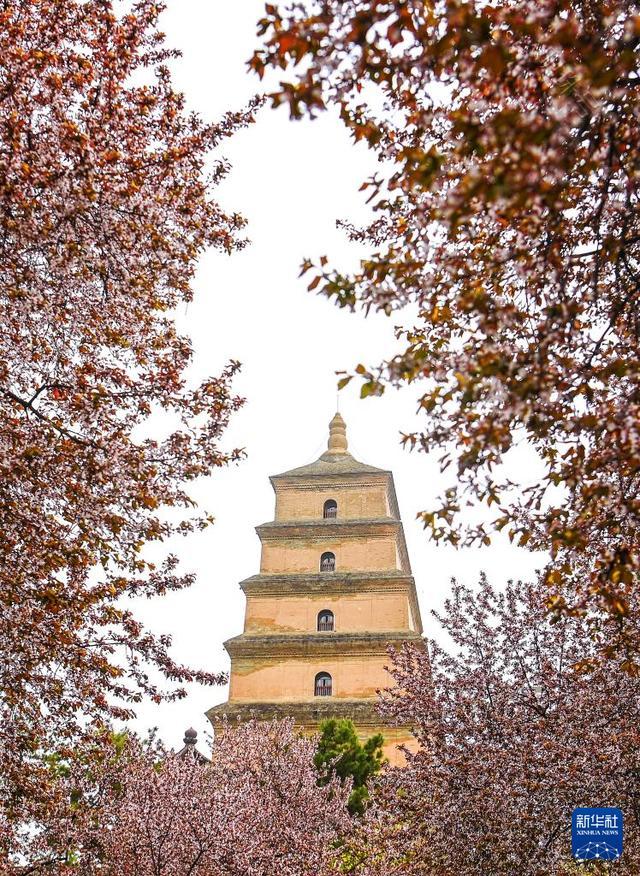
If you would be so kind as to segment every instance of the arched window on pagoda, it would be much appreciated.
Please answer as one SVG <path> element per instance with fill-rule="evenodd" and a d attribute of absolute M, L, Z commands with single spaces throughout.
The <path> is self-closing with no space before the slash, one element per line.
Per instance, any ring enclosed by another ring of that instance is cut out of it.
<path fill-rule="evenodd" d="M 326 552 L 322 554 L 320 562 L 320 572 L 331 572 L 335 571 L 335 554 L 331 552 Z"/>
<path fill-rule="evenodd" d="M 317 630 L 322 632 L 329 631 L 334 631 L 334 613 L 329 610 L 323 610 L 318 614 L 317 623 Z"/>
<path fill-rule="evenodd" d="M 328 499 L 324 504 L 323 512 L 323 516 L 325 519 L 336 518 L 337 516 L 337 502 L 332 499 Z"/>
<path fill-rule="evenodd" d="M 314 692 L 315 696 L 332 696 L 332 678 L 330 674 L 325 672 L 321 672 L 316 675 L 315 680 Z"/>

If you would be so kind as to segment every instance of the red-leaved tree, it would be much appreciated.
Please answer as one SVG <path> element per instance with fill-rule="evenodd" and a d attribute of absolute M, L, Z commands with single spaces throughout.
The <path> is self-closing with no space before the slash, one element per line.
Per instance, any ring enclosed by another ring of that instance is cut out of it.
<path fill-rule="evenodd" d="M 237 236 L 243 220 L 220 209 L 210 191 L 228 168 L 209 156 L 220 141 L 251 121 L 251 109 L 210 125 L 186 111 L 184 97 L 174 90 L 167 64 L 172 56 L 156 26 L 163 3 L 138 0 L 122 15 L 110 0 L 8 0 L 0 5 L 0 456 L 0 808 L 5 826 L 36 816 L 30 807 L 48 803 L 49 755 L 73 757 L 102 718 L 125 717 L 145 693 L 158 700 L 164 695 L 148 673 L 148 663 L 171 681 L 176 696 L 183 681 L 217 682 L 221 677 L 177 666 L 168 653 L 169 638 L 149 635 L 120 597 L 151 596 L 188 585 L 192 577 L 180 574 L 174 556 L 156 565 L 143 556 L 145 546 L 205 525 L 210 518 L 195 511 L 186 485 L 239 457 L 238 451 L 221 449 L 220 436 L 241 401 L 232 394 L 231 381 L 238 364 L 230 363 L 221 374 L 196 384 L 186 376 L 192 353 L 189 339 L 176 332 L 174 309 L 191 298 L 191 283 L 198 257 L 209 246 L 229 252 L 243 243 Z M 150 414 L 163 414 L 161 432 L 145 438 L 145 424 Z"/>
<path fill-rule="evenodd" d="M 623 859 L 614 865 L 623 875 L 640 873 L 640 680 L 598 661 L 598 626 L 591 631 L 571 618 L 552 624 L 543 606 L 544 584 L 512 584 L 499 593 L 484 578 L 477 589 L 455 584 L 439 620 L 442 632 L 441 643 L 430 642 L 429 653 L 409 647 L 395 655 L 394 675 L 399 687 L 383 698 L 383 713 L 413 727 L 421 749 L 408 757 L 407 768 L 390 771 L 381 786 L 353 854 L 368 876 L 443 876 L 559 876 L 571 873 L 571 811 L 578 806 L 618 806 L 626 819 Z"/>
<path fill-rule="evenodd" d="M 264 723 L 248 722 L 216 739 L 211 763 L 197 759 L 190 753 L 183 757 L 143 747 L 134 739 L 102 740 L 90 769 L 65 778 L 56 814 L 33 836 L 27 850 L 28 866 L 15 865 L 13 874 L 57 872 L 67 866 L 82 876 L 92 876 L 97 872 L 109 876 L 317 876 L 330 873 L 337 838 L 350 826 L 347 804 L 350 786 L 332 778 L 321 788 L 313 761 L 315 742 L 299 735 L 290 720 Z"/>
<path fill-rule="evenodd" d="M 323 261 L 303 265 L 315 275 L 310 284 L 340 305 L 397 314 L 406 304 L 415 312 L 398 331 L 398 353 L 379 368 L 359 365 L 363 394 L 380 394 L 388 384 L 413 386 L 424 425 L 406 443 L 429 452 L 439 448 L 441 464 L 453 474 L 439 505 L 422 513 L 431 536 L 457 544 L 485 544 L 501 529 L 519 544 L 550 551 L 555 559 L 547 578 L 556 590 L 555 609 L 595 603 L 625 621 L 640 565 L 640 93 L 640 5 L 632 0 L 347 0 L 269 4 L 258 28 L 263 40 L 250 65 L 261 75 L 268 66 L 285 71 L 273 103 L 287 105 L 294 119 L 334 106 L 355 140 L 367 143 L 380 159 L 380 173 L 363 184 L 377 215 L 368 227 L 346 229 L 371 252 L 352 276 Z M 540 465 L 503 467 L 507 452 L 523 443 L 537 453 Z M 470 498 L 483 511 L 470 522 L 459 514 Z"/>

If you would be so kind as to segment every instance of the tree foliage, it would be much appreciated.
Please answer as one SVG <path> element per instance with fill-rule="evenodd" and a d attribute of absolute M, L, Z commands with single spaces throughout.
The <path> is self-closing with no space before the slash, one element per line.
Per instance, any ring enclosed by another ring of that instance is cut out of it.
<path fill-rule="evenodd" d="M 433 538 L 461 545 L 488 544 L 495 532 L 505 530 L 514 542 L 553 553 L 547 580 L 557 589 L 553 607 L 583 610 L 588 599 L 625 621 L 640 562 L 640 228 L 638 204 L 640 121 L 640 5 L 630 0 L 500 0 L 311 0 L 286 6 L 268 5 L 258 28 L 264 42 L 249 63 L 261 76 L 269 66 L 285 70 L 285 79 L 272 97 L 274 105 L 285 103 L 294 119 L 334 106 L 355 140 L 366 142 L 380 158 L 380 172 L 363 184 L 377 215 L 367 228 L 346 227 L 353 239 L 369 245 L 371 253 L 349 277 L 320 261 L 302 266 L 315 274 L 310 284 L 342 306 L 395 314 L 407 304 L 418 314 L 414 324 L 397 329 L 398 353 L 378 368 L 359 366 L 363 395 L 382 393 L 386 385 L 414 385 L 424 422 L 421 431 L 404 436 L 407 444 L 428 452 L 440 447 L 442 468 L 456 472 L 439 505 L 421 515 Z M 525 471 L 502 465 L 508 452 L 520 443 L 534 449 L 540 462 Z M 470 500 L 483 510 L 473 522 L 461 512 Z"/>
<path fill-rule="evenodd" d="M 386 771 L 376 804 L 371 806 L 351 856 L 362 864 L 362 873 L 409 876 L 454 873 L 464 876 L 560 876 L 571 872 L 571 812 L 577 806 L 619 806 L 626 816 L 624 857 L 614 865 L 623 875 L 640 873 L 640 680 L 598 661 L 598 644 L 589 630 L 572 618 L 552 624 L 541 602 L 545 584 L 510 584 L 504 592 L 497 592 L 484 578 L 476 589 L 456 584 L 438 620 L 448 648 L 431 641 L 429 653 L 407 646 L 396 655 L 394 674 L 398 687 L 387 695 L 382 709 L 389 717 L 412 726 L 421 746 L 403 769 Z"/>
<path fill-rule="evenodd" d="M 72 757 L 103 718 L 124 718 L 145 693 L 159 701 L 164 694 L 158 676 L 171 680 L 170 696 L 180 696 L 182 681 L 218 682 L 222 676 L 192 671 L 170 659 L 168 637 L 154 637 L 143 627 L 121 597 L 145 597 L 188 586 L 192 577 L 179 573 L 175 556 L 153 564 L 144 546 L 205 526 L 211 518 L 195 512 L 186 484 L 239 457 L 239 451 L 222 449 L 219 440 L 231 413 L 242 403 L 230 390 L 237 362 L 198 384 L 188 377 L 192 345 L 174 326 L 174 310 L 191 299 L 191 282 L 199 254 L 211 246 L 229 252 L 241 245 L 242 218 L 226 214 L 211 196 L 211 187 L 226 174 L 226 163 L 209 158 L 212 148 L 252 119 L 250 110 L 209 125 L 186 111 L 184 97 L 174 90 L 167 63 L 172 56 L 156 26 L 163 4 L 139 0 L 121 15 L 110 0 L 10 1 L 0 4 L 0 318 L 2 323 L 0 371 L 0 799 L 4 819 L 22 821 L 32 803 L 47 805 L 48 753 Z M 163 415 L 154 438 L 144 437 L 149 415 Z"/>
<path fill-rule="evenodd" d="M 57 818 L 50 817 L 31 840 L 27 850 L 30 873 L 59 872 L 56 868 L 86 876 L 99 872 L 105 876 L 268 876 L 277 872 L 286 876 L 314 876 L 328 872 L 332 843 L 349 822 L 346 806 L 349 789 L 335 777 L 319 788 L 313 762 L 314 742 L 299 736 L 290 720 L 260 724 L 249 722 L 216 738 L 211 763 L 193 757 L 164 752 L 156 746 L 146 747 L 131 737 L 115 742 L 109 736 L 95 742 L 98 756 L 91 757 L 91 768 L 64 778 Z M 17 864 L 11 874 L 24 873 L 26 868 Z"/>
<path fill-rule="evenodd" d="M 352 779 L 352 787 L 348 804 L 350 813 L 360 815 L 364 812 L 366 801 L 369 796 L 367 784 L 372 777 L 378 774 L 384 762 L 383 753 L 383 734 L 376 734 L 362 743 L 358 739 L 353 722 L 348 719 L 328 719 L 320 723 L 320 733 L 314 758 L 315 767 L 322 771 L 321 784 L 325 784 L 337 775 L 341 780 Z"/>

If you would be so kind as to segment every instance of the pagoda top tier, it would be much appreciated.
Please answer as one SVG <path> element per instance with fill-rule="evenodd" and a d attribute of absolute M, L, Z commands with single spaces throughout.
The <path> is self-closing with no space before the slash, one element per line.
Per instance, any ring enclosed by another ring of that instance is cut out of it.
<path fill-rule="evenodd" d="M 349 453 L 346 432 L 346 423 L 340 414 L 336 413 L 329 425 L 329 436 L 327 450 L 314 462 L 272 476 L 272 480 L 282 478 L 320 476 L 350 474 L 365 474 L 369 473 L 390 474 L 385 470 L 368 465 L 357 460 Z"/>

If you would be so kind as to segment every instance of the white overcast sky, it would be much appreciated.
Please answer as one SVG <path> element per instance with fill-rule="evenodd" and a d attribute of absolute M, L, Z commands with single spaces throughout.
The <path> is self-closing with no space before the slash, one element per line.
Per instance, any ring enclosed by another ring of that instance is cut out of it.
<path fill-rule="evenodd" d="M 290 122 L 285 111 L 264 109 L 253 127 L 224 144 L 222 152 L 233 164 L 231 175 L 217 191 L 224 208 L 246 215 L 251 246 L 230 258 L 212 252 L 202 259 L 196 282 L 195 300 L 181 318 L 182 329 L 194 340 L 196 374 L 217 374 L 228 359 L 241 360 L 243 367 L 235 388 L 247 400 L 226 434 L 226 446 L 244 446 L 249 458 L 239 466 L 219 472 L 198 490 L 198 497 L 217 517 L 214 528 L 173 545 L 183 559 L 183 568 L 198 573 L 193 589 L 140 605 L 137 612 L 154 630 L 172 633 L 176 659 L 215 671 L 229 668 L 223 641 L 243 631 L 244 598 L 237 582 L 259 571 L 259 542 L 253 527 L 273 518 L 273 494 L 267 476 L 316 459 L 326 445 L 327 425 L 336 408 L 336 370 L 348 369 L 360 361 L 373 365 L 393 349 L 393 322 L 381 316 L 365 318 L 339 310 L 331 302 L 306 291 L 306 282 L 297 276 L 302 257 L 328 254 L 340 266 L 354 265 L 362 253 L 336 229 L 336 218 L 364 219 L 367 215 L 359 185 L 376 165 L 364 146 L 355 147 L 336 118 L 326 115 L 314 122 Z M 428 613 L 443 602 L 452 576 L 472 584 L 483 569 L 495 583 L 530 575 L 542 560 L 504 541 L 485 549 L 456 551 L 431 544 L 415 519 L 416 512 L 430 505 L 442 487 L 435 458 L 402 450 L 398 432 L 415 428 L 415 392 L 410 389 L 361 402 L 354 388 L 340 392 L 340 409 L 347 422 L 351 452 L 362 461 L 393 470 L 426 632 L 435 633 Z M 256 44 L 255 25 L 264 7 L 259 0 L 170 0 L 161 24 L 170 44 L 184 53 L 173 69 L 190 106 L 210 120 L 243 105 L 261 85 L 245 66 Z M 167 745 L 180 746 L 184 729 L 192 724 L 201 735 L 209 729 L 204 710 L 226 699 L 226 688 L 192 688 L 187 699 L 175 704 L 139 708 L 138 730 L 156 725 Z"/>

